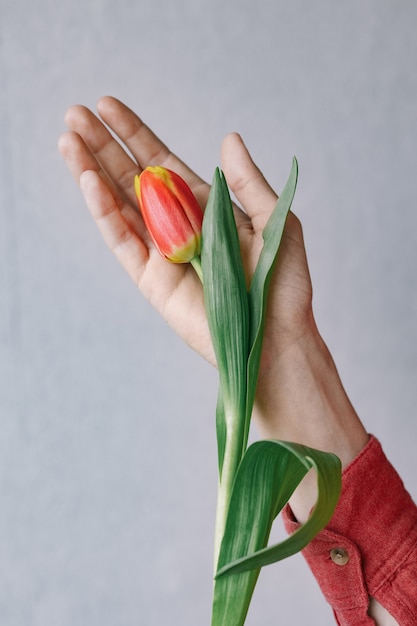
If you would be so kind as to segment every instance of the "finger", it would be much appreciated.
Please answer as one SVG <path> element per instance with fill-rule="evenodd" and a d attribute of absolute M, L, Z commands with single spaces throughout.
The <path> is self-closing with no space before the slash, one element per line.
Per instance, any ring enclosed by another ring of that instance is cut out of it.
<path fill-rule="evenodd" d="M 135 113 L 118 100 L 112 97 L 107 96 L 100 99 L 97 105 L 98 112 L 103 120 L 115 133 L 129 149 L 137 161 L 142 170 L 149 165 L 160 165 L 175 171 L 188 183 L 203 209 L 206 203 L 209 190 L 209 186 L 176 156 L 168 148 L 142 121 Z"/>
<path fill-rule="evenodd" d="M 133 183 L 135 175 L 140 172 L 138 165 L 126 152 L 100 120 L 86 107 L 80 105 L 76 105 L 69 108 L 66 114 L 65 119 L 67 126 L 81 136 L 100 166 L 107 174 L 124 199 L 136 207 L 136 202 Z"/>
<path fill-rule="evenodd" d="M 89 209 L 106 243 L 147 299 L 163 316 L 183 339 L 212 363 L 215 361 L 210 341 L 206 318 L 204 312 L 203 296 L 200 282 L 190 264 L 170 264 L 163 258 L 151 243 L 148 247 L 123 218 L 116 201 L 111 192 L 98 173 L 94 171 L 86 171 L 81 175 L 80 186 Z M 189 323 L 190 318 L 194 323 Z"/>
<path fill-rule="evenodd" d="M 148 248 L 129 223 L 124 217 L 116 199 L 108 186 L 97 171 L 87 170 L 80 175 L 80 187 L 87 205 L 105 242 L 137 285 L 140 281 L 150 253 Z"/>
<path fill-rule="evenodd" d="M 277 196 L 253 161 L 247 149 L 240 136 L 236 133 L 232 133 L 224 139 L 222 147 L 222 165 L 228 185 L 252 221 L 252 225 L 255 232 L 262 231 L 277 201 Z"/>
<path fill-rule="evenodd" d="M 77 184 L 83 171 L 88 170 L 100 171 L 100 166 L 96 159 L 78 133 L 71 131 L 69 131 L 62 134 L 58 142 L 59 151 L 63 157 L 67 165 Z"/>
<path fill-rule="evenodd" d="M 80 178 L 85 171 L 93 171 L 97 173 L 102 181 L 106 186 L 122 213 L 124 218 L 128 223 L 141 238 L 147 240 L 148 238 L 143 222 L 138 211 L 123 199 L 119 194 L 111 179 L 110 179 L 80 135 L 74 131 L 68 131 L 61 136 L 59 140 L 59 150 L 78 185 L 80 182 Z"/>

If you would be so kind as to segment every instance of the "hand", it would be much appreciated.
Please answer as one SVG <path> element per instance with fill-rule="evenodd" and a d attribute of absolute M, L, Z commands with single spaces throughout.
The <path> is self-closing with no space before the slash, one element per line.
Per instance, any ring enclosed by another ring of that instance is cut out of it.
<path fill-rule="evenodd" d="M 105 241 L 147 299 L 185 341 L 212 364 L 215 360 L 204 309 L 201 284 L 190 265 L 172 265 L 159 255 L 149 238 L 138 210 L 133 188 L 134 176 L 148 165 L 162 165 L 175 171 L 186 180 L 204 209 L 210 187 L 172 153 L 132 111 L 114 98 L 106 97 L 99 100 L 98 109 L 101 120 L 85 107 L 75 105 L 67 112 L 66 121 L 70 130 L 60 138 L 59 147 L 75 179 L 79 183 L 87 204 Z M 344 390 L 331 357 L 315 325 L 312 308 L 312 292 L 300 221 L 290 212 L 287 222 L 277 264 L 271 284 L 264 343 L 255 409 L 258 424 L 266 437 L 291 440 L 338 454 L 345 467 L 367 442 L 368 437 Z M 253 273 L 263 243 L 262 231 L 278 198 L 253 162 L 239 135 L 231 134 L 224 141 L 222 148 L 222 168 L 229 186 L 244 209 L 234 208 L 248 284 Z M 316 497 L 315 477 L 309 473 L 291 498 L 292 511 L 300 522 L 306 520 Z M 377 602 L 372 601 L 370 613 L 382 624 L 396 623 Z M 105 124 L 120 138 L 127 151 L 112 137 Z"/>
<path fill-rule="evenodd" d="M 106 97 L 99 100 L 98 109 L 101 120 L 85 107 L 75 105 L 67 112 L 66 121 L 70 131 L 60 138 L 60 150 L 83 193 L 87 204 L 106 242 L 143 294 L 183 339 L 212 364 L 215 360 L 204 309 L 201 284 L 190 265 L 173 265 L 162 258 L 154 247 L 147 233 L 138 210 L 133 185 L 134 176 L 148 165 L 161 165 L 174 170 L 186 180 L 204 209 L 210 187 L 173 154 L 132 111 L 114 98 Z M 345 393 L 330 355 L 316 328 L 312 310 L 312 292 L 300 221 L 290 212 L 285 229 L 279 256 L 271 284 L 260 373 L 254 415 L 265 437 L 294 441 L 338 454 L 344 465 L 350 462 L 367 441 L 367 435 Z M 248 282 L 254 270 L 262 245 L 262 231 L 278 198 L 254 163 L 239 136 L 231 133 L 224 141 L 222 148 L 222 165 L 229 187 L 245 210 L 234 207 L 245 270 Z M 308 514 L 315 497 L 315 483 L 299 490 L 301 502 L 292 501 L 294 512 L 300 520 Z M 113 138 L 105 124 L 118 136 L 126 149 Z"/>
<path fill-rule="evenodd" d="M 149 238 L 138 210 L 133 188 L 134 176 L 148 165 L 162 165 L 176 171 L 187 181 L 204 209 L 210 187 L 177 158 L 132 111 L 115 99 L 107 97 L 99 101 L 98 110 L 102 119 L 114 132 L 134 156 L 135 160 L 118 143 L 99 119 L 85 107 L 76 106 L 69 109 L 65 118 L 70 131 L 60 138 L 60 150 L 83 193 L 87 204 L 106 242 L 144 295 L 180 336 L 193 348 L 214 364 L 214 357 L 204 309 L 201 286 L 190 265 L 171 265 L 160 257 Z M 284 236 L 279 267 L 275 274 L 271 289 L 271 297 L 265 342 L 268 347 L 263 359 L 263 371 L 267 368 L 272 358 L 306 331 L 311 313 L 311 287 L 305 255 L 300 223 L 294 215 L 290 214 Z M 228 183 L 246 212 L 234 207 L 248 282 L 253 272 L 263 243 L 262 230 L 278 198 L 251 159 L 239 136 L 233 133 L 223 142 L 222 165 Z"/>

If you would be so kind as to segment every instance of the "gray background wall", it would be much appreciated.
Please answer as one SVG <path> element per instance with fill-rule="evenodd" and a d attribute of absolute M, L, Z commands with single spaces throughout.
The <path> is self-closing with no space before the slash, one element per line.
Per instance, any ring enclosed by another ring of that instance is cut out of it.
<path fill-rule="evenodd" d="M 378 435 L 413 495 L 417 497 L 416 461 L 417 287 L 416 251 L 417 75 L 416 3 L 409 1 L 303 1 L 203 0 L 117 1 L 111 0 L 56 1 L 2 0 L 0 20 L 0 308 L 0 624 L 7 626 L 113 626 L 209 624 L 211 594 L 211 556 L 216 483 L 214 416 L 217 374 L 179 342 L 140 296 L 103 244 L 55 148 L 67 106 L 78 101 L 93 107 L 99 95 L 114 94 L 135 109 L 180 155 L 209 180 L 218 161 L 220 141 L 228 131 L 239 131 L 275 188 L 282 189 L 294 153 L 300 161 L 300 182 L 294 209 L 303 221 L 315 290 L 315 308 L 319 326 L 334 355 L 349 394 L 369 430 Z M 334 619 L 300 556 L 263 571 L 247 623 L 331 625 Z"/>

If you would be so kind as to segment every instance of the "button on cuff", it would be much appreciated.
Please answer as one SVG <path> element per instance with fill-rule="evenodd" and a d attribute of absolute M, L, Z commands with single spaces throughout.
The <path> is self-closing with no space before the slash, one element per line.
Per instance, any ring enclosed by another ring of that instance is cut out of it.
<path fill-rule="evenodd" d="M 330 550 L 330 557 L 333 562 L 334 563 L 340 566 L 344 566 L 345 565 L 349 562 L 350 558 L 348 551 L 343 548 L 338 547 Z"/>

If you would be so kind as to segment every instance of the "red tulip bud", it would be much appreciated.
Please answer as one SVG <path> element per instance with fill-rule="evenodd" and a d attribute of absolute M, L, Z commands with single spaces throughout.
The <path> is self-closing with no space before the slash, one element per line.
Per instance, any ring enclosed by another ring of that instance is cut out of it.
<path fill-rule="evenodd" d="M 186 263 L 200 255 L 201 235 L 203 213 L 196 199 L 188 186 L 182 178 L 174 172 L 160 166 L 146 168 L 141 174 L 135 177 L 135 191 L 141 213 L 148 231 L 156 247 L 165 258 L 174 263 Z"/>

